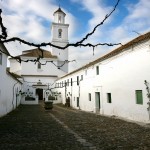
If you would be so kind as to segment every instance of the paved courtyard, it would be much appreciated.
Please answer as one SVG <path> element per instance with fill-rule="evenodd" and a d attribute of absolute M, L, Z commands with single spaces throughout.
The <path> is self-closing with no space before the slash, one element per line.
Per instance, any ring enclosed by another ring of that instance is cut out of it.
<path fill-rule="evenodd" d="M 66 108 L 60 105 L 54 106 L 53 110 L 45 111 L 42 105 L 37 105 L 33 106 L 29 105 L 22 105 L 14 111 L 10 113 L 4 117 L 0 118 L 0 150 L 63 150 L 104 150 L 150 150 L 150 129 L 149 125 L 145 126 L 141 126 L 134 123 L 130 123 L 119 119 L 107 117 L 81 111 L 70 109 L 72 108 Z"/>

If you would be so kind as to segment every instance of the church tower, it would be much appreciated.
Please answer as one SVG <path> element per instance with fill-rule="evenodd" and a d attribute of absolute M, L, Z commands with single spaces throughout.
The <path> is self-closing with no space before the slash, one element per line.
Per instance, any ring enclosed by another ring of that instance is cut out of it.
<path fill-rule="evenodd" d="M 63 47 L 67 45 L 68 43 L 68 30 L 69 24 L 65 24 L 65 17 L 66 15 L 61 9 L 60 7 L 57 11 L 55 11 L 53 15 L 54 15 L 54 22 L 52 24 L 52 44 L 57 45 Z M 68 60 L 68 48 L 64 50 L 59 49 L 52 47 L 52 54 L 57 56 L 58 58 L 58 66 L 62 66 L 60 65 L 64 64 L 65 59 L 66 60 Z M 59 68 L 63 71 L 67 73 L 68 73 L 68 63 L 67 63 L 61 67 Z"/>

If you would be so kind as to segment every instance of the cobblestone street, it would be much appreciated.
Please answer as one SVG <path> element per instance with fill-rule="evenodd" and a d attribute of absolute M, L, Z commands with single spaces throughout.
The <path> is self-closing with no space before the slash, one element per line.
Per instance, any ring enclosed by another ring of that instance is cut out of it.
<path fill-rule="evenodd" d="M 150 128 L 145 126 L 141 126 L 134 123 L 130 123 L 119 119 L 107 117 L 81 111 L 70 109 L 72 108 L 64 108 L 63 106 L 59 105 L 54 106 L 53 110 L 45 111 L 42 105 L 29 106 L 27 105 L 22 105 L 14 111 L 10 113 L 4 117 L 0 118 L 0 150 L 56 150 L 86 150 L 90 149 L 97 150 L 101 150 L 105 149 L 110 150 L 150 150 Z"/>

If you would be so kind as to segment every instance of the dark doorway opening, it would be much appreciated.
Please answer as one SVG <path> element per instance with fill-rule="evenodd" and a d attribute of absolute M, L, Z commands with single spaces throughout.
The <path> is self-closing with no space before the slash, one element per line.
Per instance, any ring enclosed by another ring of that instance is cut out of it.
<path fill-rule="evenodd" d="M 38 95 L 39 99 L 39 100 L 43 100 L 43 89 L 36 89 L 36 94 Z"/>

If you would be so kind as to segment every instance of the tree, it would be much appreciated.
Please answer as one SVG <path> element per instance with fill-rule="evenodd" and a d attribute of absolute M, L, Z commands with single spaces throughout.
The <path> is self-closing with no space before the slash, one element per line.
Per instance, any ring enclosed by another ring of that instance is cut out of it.
<path fill-rule="evenodd" d="M 93 52 L 95 47 L 100 46 L 106 45 L 109 46 L 121 45 L 121 43 L 100 43 L 94 44 L 90 43 L 82 44 L 91 36 L 92 36 L 97 29 L 98 27 L 102 26 L 105 22 L 113 13 L 116 9 L 119 4 L 120 0 L 117 0 L 117 1 L 114 7 L 110 13 L 106 15 L 102 21 L 94 27 L 92 31 L 88 33 L 80 40 L 75 43 L 68 43 L 66 46 L 62 47 L 55 45 L 49 42 L 50 43 L 45 43 L 45 42 L 37 44 L 33 43 L 31 43 L 22 39 L 18 37 L 16 37 L 8 38 L 7 32 L 7 28 L 3 25 L 3 22 L 1 14 L 2 14 L 2 9 L 0 9 L 0 24 L 1 30 L 0 39 L 0 43 L 6 44 L 5 43 L 18 41 L 19 42 L 25 44 L 29 46 L 33 46 L 37 48 L 41 51 L 41 56 L 37 57 L 37 59 L 33 60 L 23 60 L 20 58 L 16 58 L 11 55 L 6 53 L 0 49 L 1 52 L 6 54 L 11 57 L 15 59 L 19 62 L 21 63 L 22 61 L 26 62 L 30 62 L 29 61 L 37 63 L 37 62 L 41 63 L 41 65 L 45 65 L 49 62 L 53 63 L 54 65 L 53 61 L 47 61 L 47 62 L 43 64 L 40 61 L 41 58 L 43 58 L 43 49 L 42 51 L 41 47 L 50 46 L 63 50 L 64 50 L 69 47 L 92 47 L 93 50 Z M 59 68 L 61 67 L 66 63 L 71 62 L 67 60 L 65 60 L 63 65 L 59 66 L 55 66 Z M 74 59 L 73 61 L 75 61 Z"/>

